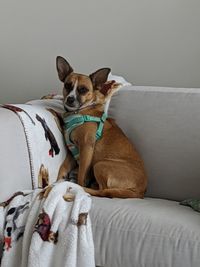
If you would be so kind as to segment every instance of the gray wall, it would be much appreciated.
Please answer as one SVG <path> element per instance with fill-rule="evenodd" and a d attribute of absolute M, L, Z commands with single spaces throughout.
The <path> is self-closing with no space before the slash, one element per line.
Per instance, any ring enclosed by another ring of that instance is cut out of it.
<path fill-rule="evenodd" d="M 13 1 L 9 0 L 1 0 L 0 6 L 0 102 L 20 102 L 38 97 L 52 91 L 60 91 L 61 85 L 57 78 L 55 67 L 55 55 L 63 55 L 69 60 L 76 70 L 80 72 L 89 73 L 102 66 L 110 66 L 114 73 L 123 75 L 131 82 L 138 85 L 149 85 L 183 87 L 200 87 L 200 0 L 194 0 L 83 0 L 64 1 L 60 0 L 36 0 L 32 1 L 24 0 Z"/>

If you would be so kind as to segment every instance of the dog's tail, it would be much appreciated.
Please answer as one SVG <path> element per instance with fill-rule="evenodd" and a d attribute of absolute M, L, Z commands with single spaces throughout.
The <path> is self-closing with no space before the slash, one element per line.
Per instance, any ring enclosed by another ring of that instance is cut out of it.
<path fill-rule="evenodd" d="M 88 193 L 93 196 L 105 197 L 112 198 L 144 198 L 144 193 L 138 192 L 136 192 L 130 189 L 125 189 L 115 188 L 107 189 L 97 190 L 90 188 L 88 188 L 84 187 L 84 190 Z"/>

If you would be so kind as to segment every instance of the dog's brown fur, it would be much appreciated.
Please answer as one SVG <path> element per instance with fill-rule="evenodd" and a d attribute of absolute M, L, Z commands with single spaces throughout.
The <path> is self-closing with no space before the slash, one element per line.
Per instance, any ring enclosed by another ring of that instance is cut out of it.
<path fill-rule="evenodd" d="M 98 190 L 84 187 L 85 191 L 94 196 L 126 198 L 143 198 L 147 184 L 147 180 L 142 160 L 132 144 L 113 120 L 107 119 L 104 124 L 103 134 L 100 140 L 96 141 L 96 137 L 97 123 L 92 122 L 88 122 L 74 129 L 71 135 L 71 140 L 79 147 L 80 159 L 78 175 L 78 184 L 83 186 L 90 170 L 92 169 L 96 180 L 99 186 Z M 74 85 L 76 82 L 77 94 L 79 94 L 78 90 L 83 87 L 87 89 L 85 93 L 78 95 L 80 106 L 77 110 L 79 114 L 101 117 L 104 110 L 104 104 L 112 95 L 120 84 L 113 83 L 111 89 L 101 94 L 100 90 L 107 79 L 110 69 L 101 69 L 90 75 L 90 76 L 74 73 L 72 68 L 64 58 L 57 57 L 57 67 L 59 78 L 64 84 L 63 94 L 64 96 L 64 105 L 70 91 L 66 88 L 69 84 Z M 58 180 L 67 175 L 76 164 L 72 156 L 69 152 L 59 171 Z"/>

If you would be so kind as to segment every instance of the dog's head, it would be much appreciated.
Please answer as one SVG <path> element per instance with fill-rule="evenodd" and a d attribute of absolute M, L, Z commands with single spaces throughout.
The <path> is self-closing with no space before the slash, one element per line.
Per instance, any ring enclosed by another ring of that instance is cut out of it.
<path fill-rule="evenodd" d="M 102 88 L 103 84 L 107 81 L 108 75 L 111 72 L 110 68 L 104 68 L 100 69 L 88 76 L 86 75 L 75 73 L 69 63 L 62 57 L 58 56 L 56 60 L 57 69 L 59 78 L 64 85 L 63 90 L 64 102 L 64 106 L 67 111 L 75 111 L 91 105 L 95 102 L 96 97 L 96 93 Z"/>

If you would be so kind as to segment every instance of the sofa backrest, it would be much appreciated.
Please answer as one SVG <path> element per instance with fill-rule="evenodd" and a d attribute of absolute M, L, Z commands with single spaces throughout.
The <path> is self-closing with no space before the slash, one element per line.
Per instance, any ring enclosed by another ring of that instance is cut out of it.
<path fill-rule="evenodd" d="M 165 198 L 175 200 L 181 200 L 194 197 L 200 198 L 200 89 L 161 88 L 157 87 L 125 86 L 112 97 L 109 109 L 109 116 L 115 118 L 119 125 L 134 144 L 144 160 L 146 169 L 148 176 L 148 188 L 146 196 L 152 197 Z"/>

